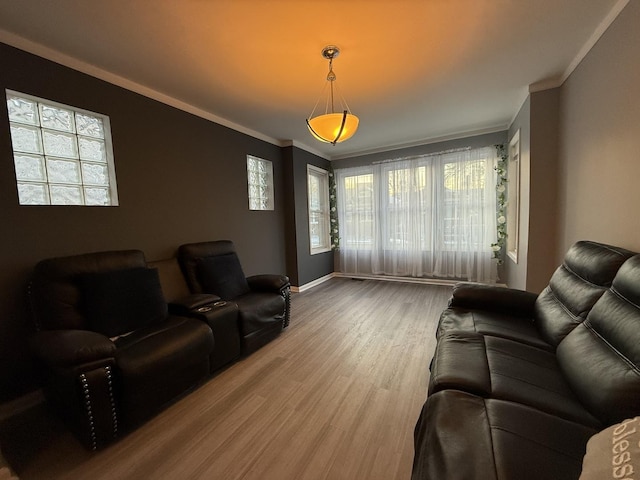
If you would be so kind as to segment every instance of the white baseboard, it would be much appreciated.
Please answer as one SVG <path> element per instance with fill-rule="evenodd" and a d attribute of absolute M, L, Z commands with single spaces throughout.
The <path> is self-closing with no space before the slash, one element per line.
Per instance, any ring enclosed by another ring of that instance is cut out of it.
<path fill-rule="evenodd" d="M 349 278 L 363 280 L 372 280 L 398 282 L 446 286 L 453 286 L 459 283 L 477 283 L 475 282 L 467 282 L 460 280 L 453 280 L 428 278 L 405 277 L 382 275 L 366 275 L 350 274 L 338 272 L 334 272 L 330 274 L 298 287 L 293 285 L 291 288 L 292 292 L 299 293 L 314 287 L 333 278 Z M 495 286 L 505 287 L 508 285 L 501 283 L 496 283 Z"/>
<path fill-rule="evenodd" d="M 291 288 L 292 292 L 299 293 L 312 288 L 331 279 L 338 274 L 334 273 L 329 274 L 319 278 L 313 281 L 300 286 L 292 286 Z"/>
<path fill-rule="evenodd" d="M 431 285 L 452 286 L 462 282 L 458 280 L 435 279 L 429 278 L 405 277 L 383 275 L 364 275 L 340 273 L 337 272 L 333 274 L 335 277 L 348 278 L 363 280 L 372 280 L 385 281 L 409 283 L 427 284 Z"/>

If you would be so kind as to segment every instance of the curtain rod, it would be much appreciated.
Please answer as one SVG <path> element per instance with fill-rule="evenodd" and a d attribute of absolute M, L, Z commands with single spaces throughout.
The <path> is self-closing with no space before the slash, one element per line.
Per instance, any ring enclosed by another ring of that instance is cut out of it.
<path fill-rule="evenodd" d="M 424 157 L 440 155 L 458 152 L 471 150 L 471 146 L 466 146 L 468 147 L 463 147 L 444 150 L 436 152 L 410 156 L 391 159 L 384 160 L 380 161 L 375 161 L 371 163 L 371 165 L 388 163 L 401 161 L 414 159 Z"/>

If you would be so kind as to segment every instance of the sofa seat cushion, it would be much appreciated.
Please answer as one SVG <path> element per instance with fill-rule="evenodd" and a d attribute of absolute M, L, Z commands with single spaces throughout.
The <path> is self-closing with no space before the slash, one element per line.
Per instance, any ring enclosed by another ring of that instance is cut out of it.
<path fill-rule="evenodd" d="M 486 397 L 511 401 L 530 406 L 568 420 L 597 428 L 602 424 L 583 407 L 576 397 L 565 379 L 553 353 L 548 351 L 506 339 L 465 332 L 452 332 L 439 338 L 433 362 L 429 387 L 429 392 L 433 393 L 446 389 L 456 389 Z"/>
<path fill-rule="evenodd" d="M 206 324 L 196 319 L 170 316 L 162 323 L 140 329 L 129 335 L 119 338 L 116 342 L 117 349 L 115 356 L 119 371 L 119 386 L 121 390 L 123 411 L 130 421 L 136 421 L 147 416 L 147 410 L 151 404 L 160 406 L 194 385 L 209 373 L 209 356 L 214 346 L 213 334 Z"/>
<path fill-rule="evenodd" d="M 504 313 L 491 312 L 479 310 L 471 311 L 458 308 L 448 308 L 442 312 L 439 322 L 437 332 L 438 337 L 453 331 L 473 332 L 505 338 L 517 341 L 540 348 L 550 350 L 555 349 L 542 338 L 533 321 L 529 318 L 511 316 Z"/>
<path fill-rule="evenodd" d="M 462 391 L 446 390 L 430 395 L 424 406 L 415 430 L 415 452 L 412 480 L 502 480 L 507 479 L 530 480 L 567 480 L 578 479 L 587 441 L 597 430 L 560 418 L 527 406 L 502 400 L 486 399 Z"/>

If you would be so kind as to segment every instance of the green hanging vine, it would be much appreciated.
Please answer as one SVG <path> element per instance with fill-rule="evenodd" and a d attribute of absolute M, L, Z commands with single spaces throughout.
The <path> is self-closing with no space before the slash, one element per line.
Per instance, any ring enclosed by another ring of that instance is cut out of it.
<path fill-rule="evenodd" d="M 498 159 L 495 169 L 497 173 L 496 193 L 497 197 L 497 215 L 496 219 L 497 231 L 497 238 L 496 242 L 491 244 L 493 252 L 493 257 L 500 266 L 503 262 L 504 250 L 506 242 L 507 233 L 506 216 L 506 203 L 507 177 L 508 153 L 505 144 L 499 144 L 494 146 L 496 147 Z"/>
<path fill-rule="evenodd" d="M 335 176 L 332 168 L 329 172 L 329 196 L 330 218 L 330 225 L 331 247 L 334 250 L 338 250 L 340 245 L 339 228 L 337 206 L 336 183 Z"/>

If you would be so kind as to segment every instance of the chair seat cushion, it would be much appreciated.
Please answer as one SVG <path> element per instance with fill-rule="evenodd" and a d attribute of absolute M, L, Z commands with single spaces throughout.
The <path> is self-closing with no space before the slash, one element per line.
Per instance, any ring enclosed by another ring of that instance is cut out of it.
<path fill-rule="evenodd" d="M 167 305 L 164 299 L 157 270 L 145 268 L 128 269 L 84 274 L 79 279 L 80 288 L 82 293 L 82 306 L 87 318 L 89 329 L 103 334 L 109 337 L 114 337 L 163 320 L 167 314 Z"/>
<path fill-rule="evenodd" d="M 496 399 L 485 399 L 462 391 L 446 390 L 429 396 L 418 421 L 415 431 L 415 453 L 412 480 L 497 480 L 501 479 L 542 480 L 575 479 L 579 477 L 587 441 L 598 430 L 572 422 L 524 405 Z"/>
<path fill-rule="evenodd" d="M 123 411 L 135 418 L 143 417 L 148 406 L 161 404 L 175 397 L 207 375 L 209 370 L 209 356 L 214 346 L 213 334 L 206 324 L 196 319 L 169 316 L 164 322 L 137 330 L 131 334 L 116 340 L 116 361 L 120 374 L 120 387 L 122 391 L 122 399 Z"/>
<path fill-rule="evenodd" d="M 242 336 L 245 337 L 274 325 L 282 325 L 285 307 L 285 300 L 281 295 L 273 293 L 255 292 L 251 292 L 233 300 L 239 306 L 240 325 Z"/>
<path fill-rule="evenodd" d="M 248 293 L 250 289 L 238 258 L 234 252 L 226 254 L 201 258 L 197 261 L 198 276 L 204 292 L 215 294 L 226 300 L 231 300 Z"/>
<path fill-rule="evenodd" d="M 533 407 L 568 420 L 599 428 L 601 424 L 578 400 L 565 379 L 553 353 L 527 345 L 502 338 L 470 333 L 456 332 L 447 334 L 440 338 L 435 352 L 429 388 L 430 394 L 445 389 L 457 389 L 482 396 L 512 401 Z"/>

